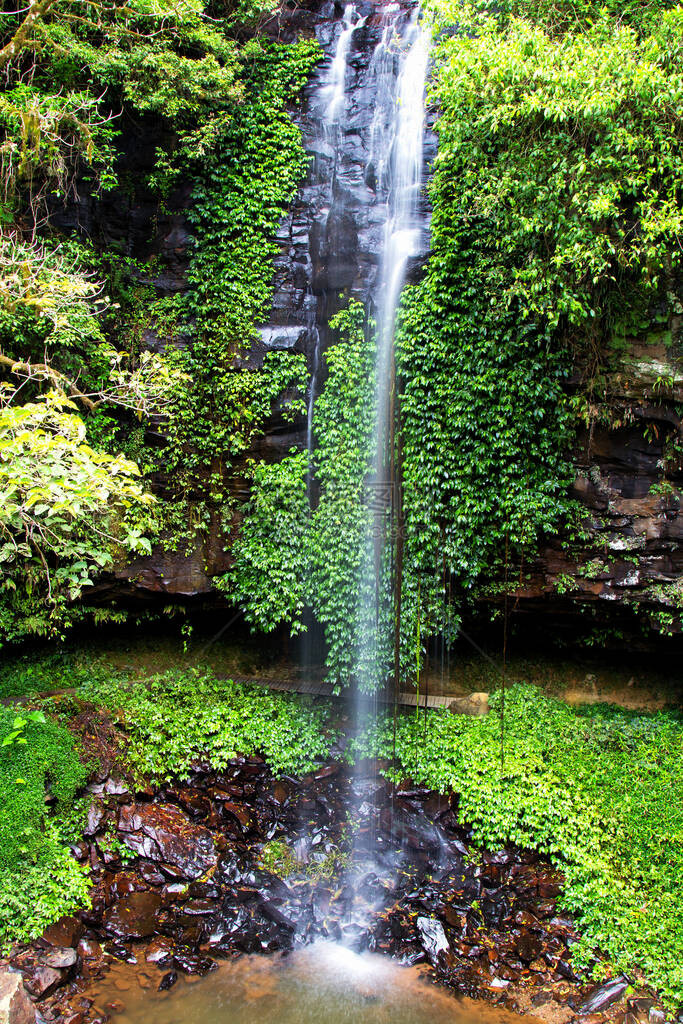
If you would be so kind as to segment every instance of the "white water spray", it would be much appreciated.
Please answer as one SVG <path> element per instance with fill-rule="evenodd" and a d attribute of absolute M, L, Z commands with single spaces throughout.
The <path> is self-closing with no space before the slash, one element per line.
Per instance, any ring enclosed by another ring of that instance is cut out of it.
<path fill-rule="evenodd" d="M 375 429 L 372 441 L 373 461 L 369 483 L 371 500 L 368 533 L 364 543 L 357 623 L 357 677 L 361 690 L 372 692 L 386 680 L 392 635 L 386 541 L 393 482 L 389 477 L 393 348 L 398 305 L 410 261 L 424 250 L 424 218 L 420 216 L 425 122 L 425 94 L 430 45 L 429 32 L 421 26 L 417 10 L 404 30 L 399 34 L 393 21 L 386 26 L 373 60 L 378 100 L 374 121 L 368 175 L 374 177 L 377 191 L 386 194 L 384 231 L 378 287 L 374 293 L 377 320 L 376 395 Z M 398 77 L 395 72 L 396 60 L 399 64 Z"/>

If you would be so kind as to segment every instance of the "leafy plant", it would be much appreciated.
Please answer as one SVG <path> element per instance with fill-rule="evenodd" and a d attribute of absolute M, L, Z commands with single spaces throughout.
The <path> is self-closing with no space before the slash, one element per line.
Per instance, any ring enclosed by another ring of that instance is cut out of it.
<path fill-rule="evenodd" d="M 217 679 L 208 672 L 170 672 L 154 677 L 147 682 L 127 685 L 116 682 L 82 690 L 82 694 L 119 715 L 128 739 L 128 758 L 135 769 L 149 776 L 167 779 L 186 776 L 198 760 L 208 761 L 214 768 L 221 768 L 238 755 L 262 754 L 275 774 L 306 773 L 328 751 L 332 735 L 325 726 L 325 712 L 292 696 L 274 700 L 268 690 Z"/>
<path fill-rule="evenodd" d="M 473 825 L 474 841 L 494 850 L 509 841 L 546 853 L 565 873 L 564 906 L 577 915 L 582 938 L 573 951 L 573 962 L 586 965 L 597 947 L 618 970 L 641 970 L 673 1007 L 683 1002 L 683 904 L 678 881 L 683 864 L 683 807 L 670 797 L 683 785 L 683 722 L 678 714 L 635 714 L 605 706 L 574 707 L 544 696 L 532 686 L 516 685 L 506 690 L 503 763 L 501 768 L 501 692 L 491 695 L 491 713 L 482 719 L 433 711 L 418 723 L 412 715 L 401 717 L 397 730 L 396 761 L 387 773 L 399 781 L 405 774 L 442 792 L 453 789 L 459 796 L 459 820 Z M 379 721 L 376 732 L 355 743 L 352 754 L 393 758 L 393 722 L 389 715 Z"/>
<path fill-rule="evenodd" d="M 0 733 L 6 737 L 0 745 L 0 946 L 5 949 L 14 942 L 33 938 L 58 917 L 87 903 L 89 882 L 86 872 L 71 856 L 62 835 L 62 818 L 67 819 L 77 791 L 86 781 L 87 769 L 80 761 L 71 735 L 37 709 L 30 709 L 17 715 L 9 707 L 0 710 Z M 48 794 L 57 800 L 55 814 L 47 813 L 46 798 Z"/>

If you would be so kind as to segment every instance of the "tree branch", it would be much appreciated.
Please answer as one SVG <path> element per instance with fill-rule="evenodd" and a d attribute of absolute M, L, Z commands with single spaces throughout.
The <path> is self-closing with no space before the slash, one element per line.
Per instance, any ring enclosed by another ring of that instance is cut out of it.
<path fill-rule="evenodd" d="M 94 402 L 91 398 L 79 391 L 65 375 L 44 363 L 28 363 L 14 360 L 0 353 L 0 366 L 6 367 L 13 374 L 26 376 L 28 379 L 37 378 L 50 380 L 59 387 L 67 391 L 70 397 L 80 402 L 91 412 L 97 408 L 100 402 Z"/>
<path fill-rule="evenodd" d="M 38 21 L 47 14 L 57 0 L 33 0 L 26 16 L 19 26 L 9 42 L 0 50 L 0 70 L 6 66 L 13 58 L 19 54 L 26 44 L 30 36 L 31 31 Z"/>

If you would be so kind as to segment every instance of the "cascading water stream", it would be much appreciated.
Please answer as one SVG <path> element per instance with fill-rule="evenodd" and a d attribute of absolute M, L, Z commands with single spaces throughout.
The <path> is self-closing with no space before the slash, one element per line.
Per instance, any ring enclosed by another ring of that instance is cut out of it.
<path fill-rule="evenodd" d="M 377 690 L 388 680 L 393 638 L 389 521 L 393 483 L 390 479 L 394 332 L 398 305 L 411 260 L 426 252 L 428 221 L 422 200 L 423 172 L 425 161 L 425 94 L 430 42 L 428 31 L 421 24 L 419 7 L 391 2 L 373 10 L 361 0 L 344 8 L 327 69 L 310 95 L 307 149 L 314 156 L 307 186 L 310 217 L 308 295 L 315 310 L 307 324 L 312 369 L 307 411 L 308 503 L 314 506 L 314 409 L 323 369 L 322 352 L 330 339 L 326 321 L 343 303 L 339 292 L 362 297 L 374 312 L 376 331 L 374 418 L 366 492 L 366 530 L 358 550 L 359 586 L 355 615 L 355 670 L 358 698 L 355 708 L 355 730 L 371 729 L 377 716 Z M 373 796 L 379 785 L 373 775 L 359 768 L 353 781 L 350 815 L 359 819 L 348 878 L 354 892 L 360 877 L 392 870 L 392 865 L 381 863 L 381 830 L 377 826 Z M 351 942 L 369 908 L 362 899 L 348 921 L 344 939 Z M 313 673 L 312 640 L 305 634 L 302 653 L 306 677 Z M 292 237 L 301 222 L 293 220 Z"/>
<path fill-rule="evenodd" d="M 425 227 L 421 212 L 424 154 L 425 96 L 430 44 L 429 32 L 421 26 L 417 9 L 401 32 L 390 15 L 373 61 L 378 100 L 372 134 L 372 146 L 365 179 L 372 181 L 378 194 L 384 197 L 384 223 L 379 275 L 373 297 L 376 316 L 375 405 L 374 431 L 371 443 L 372 461 L 368 482 L 367 529 L 363 542 L 357 617 L 357 677 L 356 732 L 372 729 L 378 714 L 377 693 L 388 678 L 393 634 L 393 607 L 391 589 L 392 540 L 390 531 L 395 482 L 391 477 L 394 370 L 394 337 L 399 300 L 411 259 L 417 257 L 425 248 Z M 355 871 L 357 878 L 368 872 L 379 874 L 391 864 L 382 864 L 373 794 L 380 788 L 373 766 L 357 768 L 353 789 L 362 802 L 354 852 Z"/>
<path fill-rule="evenodd" d="M 355 5 L 350 4 L 345 9 L 342 21 L 343 27 L 338 39 L 326 82 L 320 91 L 318 102 L 320 106 L 320 134 L 334 156 L 330 183 L 334 194 L 334 179 L 341 146 L 341 131 L 347 104 L 346 82 L 347 64 L 353 33 L 365 25 L 366 18 L 357 16 Z M 307 407 L 307 434 L 306 443 L 309 460 L 309 468 L 307 478 L 307 496 L 310 505 L 311 499 L 313 440 L 313 417 L 320 366 L 320 334 L 315 323 L 315 313 L 309 326 L 309 334 L 314 338 L 313 357 Z M 323 218 L 326 222 L 330 211 L 323 211 Z M 323 169 L 320 176 L 323 180 L 328 176 Z"/>
<path fill-rule="evenodd" d="M 420 215 L 425 121 L 425 93 L 430 47 L 430 33 L 420 25 L 418 9 L 400 36 L 392 20 L 386 27 L 373 61 L 379 99 L 372 134 L 372 145 L 367 176 L 374 175 L 377 191 L 385 194 L 385 215 L 379 279 L 373 297 L 377 320 L 377 351 L 375 367 L 375 418 L 370 479 L 369 526 L 363 548 L 357 627 L 357 675 L 360 691 L 374 692 L 387 678 L 391 635 L 386 556 L 387 522 L 394 484 L 389 475 L 393 348 L 397 309 L 409 262 L 424 250 L 425 225 Z M 397 58 L 400 70 L 394 73 Z"/>

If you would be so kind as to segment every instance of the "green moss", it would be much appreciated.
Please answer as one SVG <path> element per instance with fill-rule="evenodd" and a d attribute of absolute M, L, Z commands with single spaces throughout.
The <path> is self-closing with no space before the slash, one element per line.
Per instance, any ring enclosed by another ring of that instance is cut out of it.
<path fill-rule="evenodd" d="M 298 870 L 299 863 L 292 848 L 282 841 L 273 840 L 264 844 L 259 860 L 262 867 L 271 873 L 281 878 L 286 879 Z"/>
<path fill-rule="evenodd" d="M 75 795 L 86 780 L 87 770 L 78 756 L 73 739 L 66 729 L 47 719 L 44 723 L 29 722 L 19 737 L 25 741 L 0 746 L 0 946 L 5 948 L 14 941 L 28 939 L 37 935 L 52 921 L 86 903 L 89 883 L 85 870 L 71 857 L 66 844 Z M 12 731 L 16 716 L 12 709 L 4 708 L 0 710 L 0 736 L 7 737 Z M 57 800 L 53 814 L 46 810 L 46 794 Z"/>

